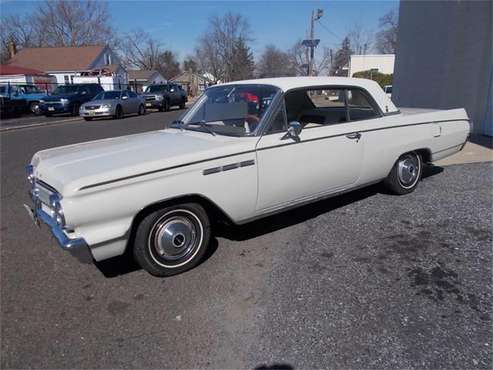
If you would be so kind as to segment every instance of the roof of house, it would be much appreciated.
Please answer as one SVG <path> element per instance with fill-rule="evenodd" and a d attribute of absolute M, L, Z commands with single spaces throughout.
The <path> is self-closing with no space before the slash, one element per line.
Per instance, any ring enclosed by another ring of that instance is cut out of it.
<path fill-rule="evenodd" d="M 377 104 L 381 107 L 384 112 L 394 112 L 398 110 L 385 93 L 378 83 L 369 79 L 359 78 L 318 76 L 316 77 L 290 77 L 268 78 L 229 82 L 216 86 L 221 86 L 239 84 L 258 84 L 274 86 L 285 92 L 293 89 L 302 88 L 312 88 L 314 89 L 322 87 L 331 86 L 337 87 L 342 86 L 359 87 L 368 91 L 371 95 Z"/>
<path fill-rule="evenodd" d="M 128 70 L 128 79 L 131 80 L 148 80 L 158 71 L 152 70 Z"/>
<path fill-rule="evenodd" d="M 42 76 L 46 76 L 46 74 L 42 71 L 34 69 L 13 65 L 0 65 L 0 75 L 21 75 Z"/>
<path fill-rule="evenodd" d="M 24 48 L 17 53 L 13 58 L 8 61 L 8 64 L 13 64 L 19 66 L 45 71 L 66 71 L 87 70 L 94 61 L 101 53 L 105 48 L 105 46 L 82 46 L 80 47 L 52 47 L 30 48 Z"/>

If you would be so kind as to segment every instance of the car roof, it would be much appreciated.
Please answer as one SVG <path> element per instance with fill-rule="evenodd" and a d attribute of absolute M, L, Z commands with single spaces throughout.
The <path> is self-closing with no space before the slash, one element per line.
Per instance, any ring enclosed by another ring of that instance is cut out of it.
<path fill-rule="evenodd" d="M 263 84 L 277 87 L 284 92 L 295 89 L 304 88 L 326 86 L 332 86 L 336 87 L 343 86 L 358 87 L 368 91 L 384 113 L 398 112 L 398 110 L 382 89 L 379 84 L 374 81 L 368 79 L 343 77 L 321 76 L 305 77 L 283 77 L 246 80 L 230 82 L 218 85 L 217 86 L 240 84 Z"/>

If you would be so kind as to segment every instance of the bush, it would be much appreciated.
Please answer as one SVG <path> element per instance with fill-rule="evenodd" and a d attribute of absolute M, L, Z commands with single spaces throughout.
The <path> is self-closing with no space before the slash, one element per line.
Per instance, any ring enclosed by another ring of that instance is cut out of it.
<path fill-rule="evenodd" d="M 378 83 L 382 88 L 386 85 L 392 85 L 393 75 L 391 74 L 384 74 L 379 72 L 375 72 L 371 73 L 368 69 L 368 71 L 363 71 L 355 73 L 354 73 L 352 77 L 361 78 L 371 79 Z"/>

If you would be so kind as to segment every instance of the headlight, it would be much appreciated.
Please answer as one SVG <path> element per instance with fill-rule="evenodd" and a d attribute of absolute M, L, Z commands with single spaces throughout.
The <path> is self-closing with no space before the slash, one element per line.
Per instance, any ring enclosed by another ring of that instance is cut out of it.
<path fill-rule="evenodd" d="M 34 184 L 34 168 L 32 164 L 26 166 L 26 170 L 27 180 L 30 184 L 32 187 Z"/>
<path fill-rule="evenodd" d="M 163 100 L 163 96 L 159 95 L 157 95 L 156 98 L 156 100 Z"/>
<path fill-rule="evenodd" d="M 69 100 L 64 98 L 63 98 L 61 99 L 60 100 L 62 104 L 67 104 Z"/>
<path fill-rule="evenodd" d="M 61 199 L 60 195 L 56 194 L 52 194 L 49 199 L 51 212 L 51 216 L 55 219 L 56 223 L 61 227 L 65 227 L 65 220 L 63 212 L 61 205 Z"/>
<path fill-rule="evenodd" d="M 102 107 L 100 108 L 105 109 L 110 109 L 111 108 L 111 104 L 104 104 L 100 106 Z"/>

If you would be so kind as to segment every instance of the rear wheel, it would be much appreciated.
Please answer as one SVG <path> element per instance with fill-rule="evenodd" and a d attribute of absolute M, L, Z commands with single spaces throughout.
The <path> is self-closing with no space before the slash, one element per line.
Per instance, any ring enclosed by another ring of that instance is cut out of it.
<path fill-rule="evenodd" d="M 151 274 L 157 276 L 171 276 L 189 270 L 198 264 L 203 257 L 209 244 L 210 234 L 210 223 L 207 215 L 203 207 L 195 203 L 188 203 L 163 208 L 148 215 L 142 220 L 137 229 L 133 250 L 134 258 L 140 266 Z"/>
<path fill-rule="evenodd" d="M 186 105 L 186 100 L 184 97 L 182 101 L 180 104 L 179 108 L 181 109 L 185 109 Z"/>
<path fill-rule="evenodd" d="M 414 152 L 410 152 L 403 155 L 397 160 L 388 176 L 384 181 L 384 184 L 388 190 L 397 195 L 401 195 L 409 193 L 415 190 L 422 175 L 422 160 L 420 154 Z"/>

